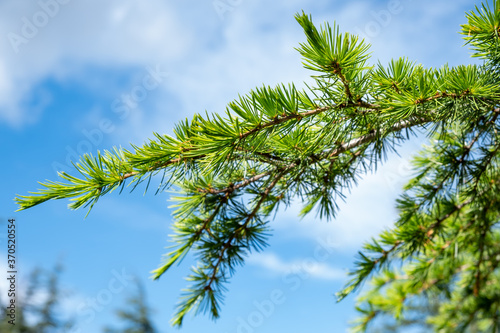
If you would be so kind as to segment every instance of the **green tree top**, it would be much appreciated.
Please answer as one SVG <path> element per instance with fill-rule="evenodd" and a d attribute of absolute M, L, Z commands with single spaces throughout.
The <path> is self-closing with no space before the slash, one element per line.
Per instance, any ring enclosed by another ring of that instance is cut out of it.
<path fill-rule="evenodd" d="M 15 198 L 22 210 L 52 199 L 70 198 L 72 209 L 94 205 L 101 196 L 127 184 L 135 186 L 146 180 L 148 187 L 153 176 L 159 174 L 163 176 L 156 192 L 169 188 L 176 189 L 173 245 L 164 262 L 153 274 L 156 280 L 191 250 L 199 261 L 188 278 L 191 284 L 183 293 L 172 323 L 179 326 L 189 310 L 206 312 L 217 318 L 228 280 L 250 251 L 259 251 L 265 246 L 271 214 L 298 197 L 303 201 L 302 215 L 316 209 L 320 217 L 335 218 L 336 202 L 356 182 L 357 176 L 375 168 L 389 150 L 394 150 L 415 131 L 424 131 L 434 138 L 414 162 L 415 174 L 398 201 L 400 216 L 393 229 L 384 232 L 361 251 L 350 281 L 339 295 L 340 300 L 371 278 L 375 287 L 361 299 L 359 329 L 364 330 L 378 314 L 389 313 L 399 318 L 414 295 L 441 294 L 445 285 L 448 295 L 433 323 L 444 332 L 454 332 L 478 320 L 497 328 L 500 303 L 499 263 L 500 259 L 498 224 L 500 214 L 499 195 L 499 110 L 500 89 L 498 85 L 499 63 L 500 0 L 491 5 L 486 4 L 467 14 L 468 22 L 461 31 L 476 56 L 484 61 L 482 65 L 463 65 L 455 67 L 426 68 L 405 58 L 394 60 L 386 65 L 369 65 L 369 45 L 357 37 L 325 24 L 317 29 L 310 16 L 301 13 L 295 17 L 304 30 L 307 39 L 297 48 L 304 60 L 304 66 L 313 71 L 313 84 L 301 90 L 292 84 L 258 88 L 230 103 L 224 114 L 197 115 L 176 125 L 173 136 L 158 134 L 142 147 L 133 146 L 133 150 L 117 149 L 83 157 L 75 166 L 80 176 L 60 172 L 63 182 L 46 181 L 38 192 Z"/>

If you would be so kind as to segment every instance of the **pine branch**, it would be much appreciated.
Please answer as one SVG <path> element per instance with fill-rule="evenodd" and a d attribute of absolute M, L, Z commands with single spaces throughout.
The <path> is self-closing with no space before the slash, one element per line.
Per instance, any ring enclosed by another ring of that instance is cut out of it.
<path fill-rule="evenodd" d="M 245 221 L 237 228 L 225 243 L 219 255 L 213 268 L 213 273 L 206 287 L 208 289 L 210 289 L 212 284 L 215 279 L 223 258 L 226 251 L 231 245 L 232 242 L 235 238 L 239 231 L 244 230 L 248 225 L 255 217 L 260 209 L 262 204 L 267 198 L 271 191 L 282 177 L 285 173 L 285 171 L 281 171 L 278 175 L 265 190 L 262 194 L 260 199 L 257 203 L 252 211 L 248 216 Z"/>
<path fill-rule="evenodd" d="M 209 304 L 211 314 L 214 318 L 218 318 L 218 303 L 215 296 L 222 291 L 215 289 L 213 284 L 223 282 L 220 274 L 224 269 L 223 264 L 227 265 L 225 257 L 229 249 L 234 246 L 233 242 L 242 231 L 247 229 L 249 225 L 256 217 L 262 205 L 267 199 L 273 189 L 288 170 L 280 170 L 278 174 L 265 189 L 260 198 L 252 210 L 241 224 L 238 224 L 237 228 L 231 232 L 230 236 L 224 241 L 214 262 L 209 264 L 210 274 L 201 273 L 202 284 L 197 285 L 195 289 L 185 296 L 185 301 L 179 304 L 176 314 L 174 315 L 173 324 L 176 326 L 181 326 L 185 315 L 194 307 L 200 305 L 208 296 L 211 300 Z M 225 275 L 222 272 L 222 277 Z"/>
<path fill-rule="evenodd" d="M 220 189 L 199 189 L 198 191 L 201 193 L 219 194 L 224 193 L 230 193 L 234 192 L 234 191 L 247 186 L 264 178 L 268 176 L 273 172 L 269 171 L 251 177 L 246 179 L 241 182 L 237 184 L 231 184 L 227 187 Z"/>
<path fill-rule="evenodd" d="M 169 259 L 161 266 L 151 272 L 153 274 L 152 279 L 157 280 L 175 263 L 180 261 L 189 251 L 193 246 L 200 238 L 204 232 L 209 233 L 209 226 L 214 220 L 217 216 L 222 207 L 226 204 L 231 193 L 229 191 L 225 196 L 221 197 L 219 202 L 212 214 L 202 222 L 202 224 L 189 238 L 187 242 L 180 247 L 166 255 Z"/>
<path fill-rule="evenodd" d="M 119 150 L 83 156 L 74 166 L 80 177 L 59 173 L 64 182 L 46 182 L 38 192 L 15 198 L 20 210 L 54 199 L 69 198 L 73 209 L 94 205 L 100 197 L 118 188 L 147 181 L 160 172 L 170 177 L 159 185 L 158 192 L 173 185 L 180 195 L 175 198 L 174 249 L 167 254 L 166 261 L 153 272 L 156 280 L 193 250 L 199 262 L 188 279 L 193 285 L 183 293 L 173 324 L 180 325 L 188 311 L 209 311 L 214 319 L 218 317 L 226 282 L 250 251 L 262 249 L 266 245 L 267 223 L 262 220 L 298 195 L 305 203 L 303 215 L 318 207 L 320 217 L 335 217 L 337 201 L 356 180 L 358 175 L 371 169 L 417 129 L 427 129 L 436 138 L 414 162 L 417 172 L 398 201 L 399 218 L 395 226 L 364 246 L 351 279 L 339 296 L 339 300 L 358 288 L 371 277 L 378 287 L 361 300 L 369 306 L 359 307 L 363 315 L 360 328 L 364 329 L 380 314 L 392 314 L 398 319 L 408 307 L 407 302 L 424 290 L 430 295 L 442 293 L 444 284 L 450 294 L 432 325 L 446 332 L 464 330 L 481 320 L 482 328 L 492 317 L 490 309 L 500 308 L 499 298 L 485 296 L 500 294 L 500 275 L 496 268 L 500 261 L 491 251 L 492 246 L 500 241 L 500 234 L 494 227 L 499 215 L 498 128 L 500 89 L 497 82 L 500 77 L 500 0 L 496 0 L 494 7 L 485 6 L 468 15 L 468 24 L 462 27 L 477 56 L 485 58 L 485 64 L 427 69 L 404 58 L 374 68 L 368 65 L 369 45 L 356 36 L 340 32 L 337 25 L 316 28 L 310 16 L 304 14 L 295 16 L 308 39 L 297 49 L 303 57 L 305 67 L 313 71 L 315 85 L 299 92 L 293 84 L 258 88 L 229 104 L 224 115 L 215 114 L 197 115 L 176 125 L 173 136 L 154 134 L 155 138 L 131 151 Z M 403 265 L 405 275 L 416 281 L 397 279 L 392 269 L 395 263 Z M 461 243 L 460 255 L 456 259 L 450 246 Z M 248 209 L 243 200 L 251 200 Z M 480 303 L 470 297 L 482 298 Z"/>

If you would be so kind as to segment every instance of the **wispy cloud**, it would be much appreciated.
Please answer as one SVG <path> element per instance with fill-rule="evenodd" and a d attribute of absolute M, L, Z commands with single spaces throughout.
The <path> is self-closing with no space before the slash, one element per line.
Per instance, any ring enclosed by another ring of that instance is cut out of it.
<path fill-rule="evenodd" d="M 282 275 L 291 274 L 306 274 L 311 278 L 325 280 L 344 280 L 346 276 L 346 272 L 342 270 L 332 267 L 325 263 L 311 258 L 303 259 L 295 259 L 291 261 L 285 261 L 273 253 L 265 252 L 267 253 L 257 253 L 250 256 L 247 260 L 248 263 L 255 266 L 259 266 L 273 273 Z"/>

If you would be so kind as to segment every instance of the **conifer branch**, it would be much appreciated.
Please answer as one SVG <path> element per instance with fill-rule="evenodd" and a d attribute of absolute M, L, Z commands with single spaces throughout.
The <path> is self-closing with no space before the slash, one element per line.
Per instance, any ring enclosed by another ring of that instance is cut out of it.
<path fill-rule="evenodd" d="M 215 279 L 218 271 L 223 259 L 224 255 L 227 250 L 231 245 L 236 236 L 240 231 L 245 229 L 248 225 L 255 217 L 260 209 L 262 204 L 268 197 L 271 191 L 287 171 L 284 170 L 278 173 L 278 174 L 271 183 L 264 191 L 261 196 L 261 197 L 251 212 L 246 219 L 232 234 L 227 240 L 224 244 L 222 249 L 219 255 L 213 268 L 213 273 L 208 283 L 206 288 L 211 288 L 211 285 Z"/>
<path fill-rule="evenodd" d="M 264 178 L 268 176 L 273 172 L 269 171 L 248 178 L 237 184 L 231 184 L 227 187 L 220 189 L 199 189 L 198 191 L 201 193 L 219 194 L 222 193 L 231 193 L 234 191 L 247 186 Z"/>
<path fill-rule="evenodd" d="M 80 177 L 59 173 L 64 182 L 46 182 L 38 192 L 15 197 L 20 210 L 54 199 L 69 198 L 73 209 L 94 204 L 102 196 L 128 184 L 138 184 L 161 172 L 170 177 L 159 189 L 174 185 L 181 195 L 175 197 L 174 248 L 160 267 L 153 272 L 156 280 L 190 251 L 195 251 L 198 264 L 187 279 L 194 284 L 183 293 L 173 323 L 179 326 L 189 310 L 208 312 L 217 319 L 226 283 L 250 251 L 259 250 L 266 245 L 267 229 L 263 218 L 276 211 L 282 200 L 289 205 L 295 195 L 305 200 L 304 215 L 318 206 L 319 216 L 334 217 L 337 209 L 336 199 L 355 182 L 358 174 L 369 170 L 383 159 L 387 150 L 393 149 L 417 129 L 424 129 L 434 135 L 434 139 L 412 163 L 417 174 L 410 180 L 398 202 L 399 217 L 395 226 L 364 246 L 350 280 L 339 294 L 341 300 L 371 278 L 377 287 L 362 298 L 360 327 L 363 331 L 379 315 L 390 314 L 403 317 L 413 297 L 421 297 L 422 290 L 434 297 L 444 284 L 449 292 L 433 321 L 434 327 L 445 333 L 466 330 L 471 324 L 491 325 L 492 314 L 471 298 L 500 294 L 499 258 L 491 253 L 492 244 L 500 242 L 498 223 L 499 164 L 498 119 L 500 115 L 500 33 L 500 0 L 495 0 L 494 9 L 487 6 L 470 13 L 462 32 L 477 56 L 485 59 L 485 64 L 427 69 L 404 58 L 374 68 L 368 65 L 369 45 L 356 36 L 340 32 L 337 25 L 316 27 L 309 16 L 302 14 L 295 16 L 307 37 L 298 48 L 307 69 L 314 71 L 313 86 L 299 92 L 293 84 L 258 88 L 229 104 L 225 114 L 195 115 L 192 120 L 180 122 L 174 129 L 175 136 L 154 134 L 155 139 L 131 151 L 117 149 L 93 156 L 85 155 L 74 166 Z M 405 278 L 397 278 L 394 263 L 402 264 Z M 500 300 L 489 297 L 489 309 L 500 308 Z M 460 243 L 460 256 L 455 257 L 450 245 Z M 249 209 L 243 201 L 251 198 Z"/>

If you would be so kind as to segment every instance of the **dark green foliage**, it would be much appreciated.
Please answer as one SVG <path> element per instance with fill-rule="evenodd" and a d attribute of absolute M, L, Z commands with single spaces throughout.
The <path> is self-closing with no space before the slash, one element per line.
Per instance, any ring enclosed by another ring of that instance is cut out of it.
<path fill-rule="evenodd" d="M 61 272 L 61 267 L 57 266 L 53 271 L 46 271 L 39 269 L 33 270 L 28 280 L 27 287 L 24 294 L 20 295 L 18 290 L 16 301 L 16 312 L 15 325 L 9 324 L 10 317 L 5 316 L 5 312 L 2 312 L 2 317 L 0 317 L 0 332 L 11 333 L 53 333 L 66 332 L 70 330 L 74 323 L 70 320 L 62 318 L 60 311 L 60 302 L 63 298 L 63 293 L 60 288 L 59 283 L 59 276 Z M 6 305 L 2 303 L 2 308 L 5 309 Z"/>
<path fill-rule="evenodd" d="M 394 150 L 416 131 L 423 131 L 431 137 L 431 142 L 414 161 L 415 174 L 398 200 L 399 217 L 394 226 L 366 245 L 358 258 L 351 280 L 339 294 L 340 300 L 371 278 L 373 286 L 360 298 L 358 331 L 367 330 L 376 317 L 389 315 L 402 323 L 410 321 L 419 304 L 438 304 L 424 324 L 438 332 L 497 332 L 500 321 L 500 237 L 498 225 L 500 215 L 499 68 L 500 0 L 467 14 L 468 23 L 462 26 L 462 33 L 476 56 L 484 60 L 483 66 L 467 65 L 454 67 L 426 68 L 405 58 L 391 61 L 388 65 L 369 65 L 369 45 L 350 34 L 340 32 L 338 26 L 316 28 L 308 15 L 296 16 L 308 39 L 297 48 L 304 60 L 304 66 L 314 72 L 314 84 L 300 91 L 293 84 L 258 88 L 230 103 L 225 114 L 198 115 L 177 125 L 174 136 L 155 134 L 155 139 L 141 147 L 83 156 L 75 166 L 82 178 L 61 173 L 66 182 L 47 182 L 39 192 L 16 198 L 21 210 L 51 199 L 71 198 L 71 209 L 93 204 L 103 195 L 129 182 L 135 186 L 159 173 L 164 175 L 158 190 L 175 189 L 174 243 L 164 262 L 153 274 L 156 280 L 190 251 L 195 254 L 198 264 L 189 277 L 190 287 L 184 291 L 172 323 L 179 326 L 188 311 L 207 312 L 218 318 L 227 282 L 248 254 L 265 246 L 271 214 L 298 197 L 304 202 L 303 215 L 316 208 L 320 217 L 335 218 L 337 202 L 356 181 L 358 175 L 374 169 L 385 157 L 387 151 Z"/>

